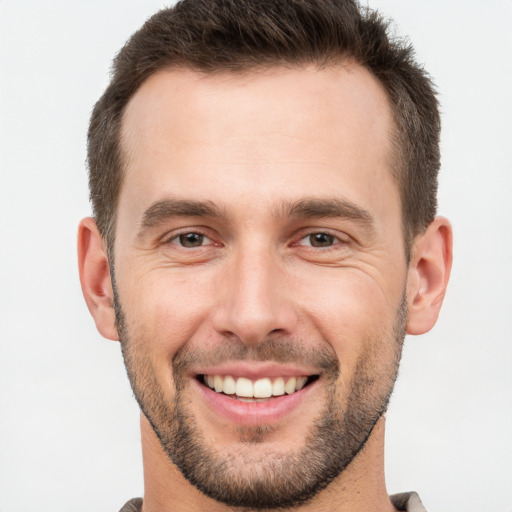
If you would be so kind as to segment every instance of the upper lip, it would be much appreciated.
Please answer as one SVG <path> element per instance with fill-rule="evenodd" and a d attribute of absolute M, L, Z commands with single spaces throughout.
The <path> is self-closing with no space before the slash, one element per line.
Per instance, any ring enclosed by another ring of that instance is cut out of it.
<path fill-rule="evenodd" d="M 193 376 L 202 375 L 243 377 L 254 380 L 265 378 L 292 377 L 318 375 L 320 372 L 316 369 L 301 365 L 292 365 L 269 362 L 256 362 L 243 361 L 239 362 L 228 362 L 212 366 L 199 367 L 194 369 Z"/>

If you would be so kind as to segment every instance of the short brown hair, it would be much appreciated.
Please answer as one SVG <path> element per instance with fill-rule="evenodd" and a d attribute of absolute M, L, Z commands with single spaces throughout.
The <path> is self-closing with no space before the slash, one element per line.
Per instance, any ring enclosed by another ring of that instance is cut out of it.
<path fill-rule="evenodd" d="M 126 43 L 113 62 L 111 82 L 93 110 L 88 135 L 88 160 L 90 195 L 97 224 L 110 252 L 113 247 L 117 202 L 123 174 L 123 157 L 120 146 L 121 120 L 128 101 L 147 78 L 165 67 L 184 67 L 208 73 L 256 70 L 278 65 L 297 66 L 312 64 L 319 66 L 334 65 L 344 59 L 350 58 L 366 68 L 380 81 L 389 98 L 396 126 L 395 146 L 397 150 L 394 174 L 400 187 L 404 233 L 407 251 L 414 236 L 422 232 L 434 218 L 437 207 L 437 176 L 440 164 L 439 145 L 440 123 L 437 100 L 432 82 L 422 67 L 415 62 L 412 47 L 406 41 L 393 39 L 389 34 L 389 23 L 373 10 L 361 8 L 355 0 L 183 0 L 171 8 L 155 13 Z"/>

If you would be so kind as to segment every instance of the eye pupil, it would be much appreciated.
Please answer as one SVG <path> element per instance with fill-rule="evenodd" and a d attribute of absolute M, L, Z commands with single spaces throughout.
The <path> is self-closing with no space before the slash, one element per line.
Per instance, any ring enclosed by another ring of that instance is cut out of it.
<path fill-rule="evenodd" d="M 313 247 L 324 247 L 331 246 L 334 242 L 334 237 L 335 236 L 324 233 L 316 233 L 312 235 L 310 235 L 310 242 Z"/>
<path fill-rule="evenodd" d="M 198 247 L 202 245 L 205 236 L 198 233 L 187 233 L 185 234 L 179 235 L 180 244 L 184 247 L 192 248 L 193 247 Z"/>

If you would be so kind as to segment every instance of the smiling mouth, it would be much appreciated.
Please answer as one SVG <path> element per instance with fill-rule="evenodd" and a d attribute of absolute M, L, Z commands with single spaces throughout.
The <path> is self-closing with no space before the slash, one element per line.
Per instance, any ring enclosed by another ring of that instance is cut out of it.
<path fill-rule="evenodd" d="M 243 377 L 235 377 L 228 375 L 198 375 L 197 377 L 200 383 L 206 386 L 215 392 L 243 402 L 264 402 L 281 396 L 294 394 L 318 379 L 319 375 L 289 377 L 263 378 L 253 380 Z"/>

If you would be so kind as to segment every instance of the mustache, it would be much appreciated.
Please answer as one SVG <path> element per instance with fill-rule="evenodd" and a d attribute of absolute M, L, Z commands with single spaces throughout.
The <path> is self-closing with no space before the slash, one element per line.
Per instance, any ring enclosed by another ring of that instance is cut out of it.
<path fill-rule="evenodd" d="M 244 361 L 275 362 L 285 364 L 301 364 L 315 367 L 336 379 L 340 372 L 340 366 L 339 361 L 333 349 L 328 344 L 318 347 L 307 346 L 299 340 L 285 337 L 279 338 L 268 338 L 257 344 L 246 345 L 242 340 L 233 338 L 226 339 L 217 345 L 202 349 L 195 344 L 187 343 L 181 347 L 172 359 L 173 372 L 175 379 L 179 380 L 194 367 L 201 366 L 212 366 L 219 365 L 228 361 Z"/>

